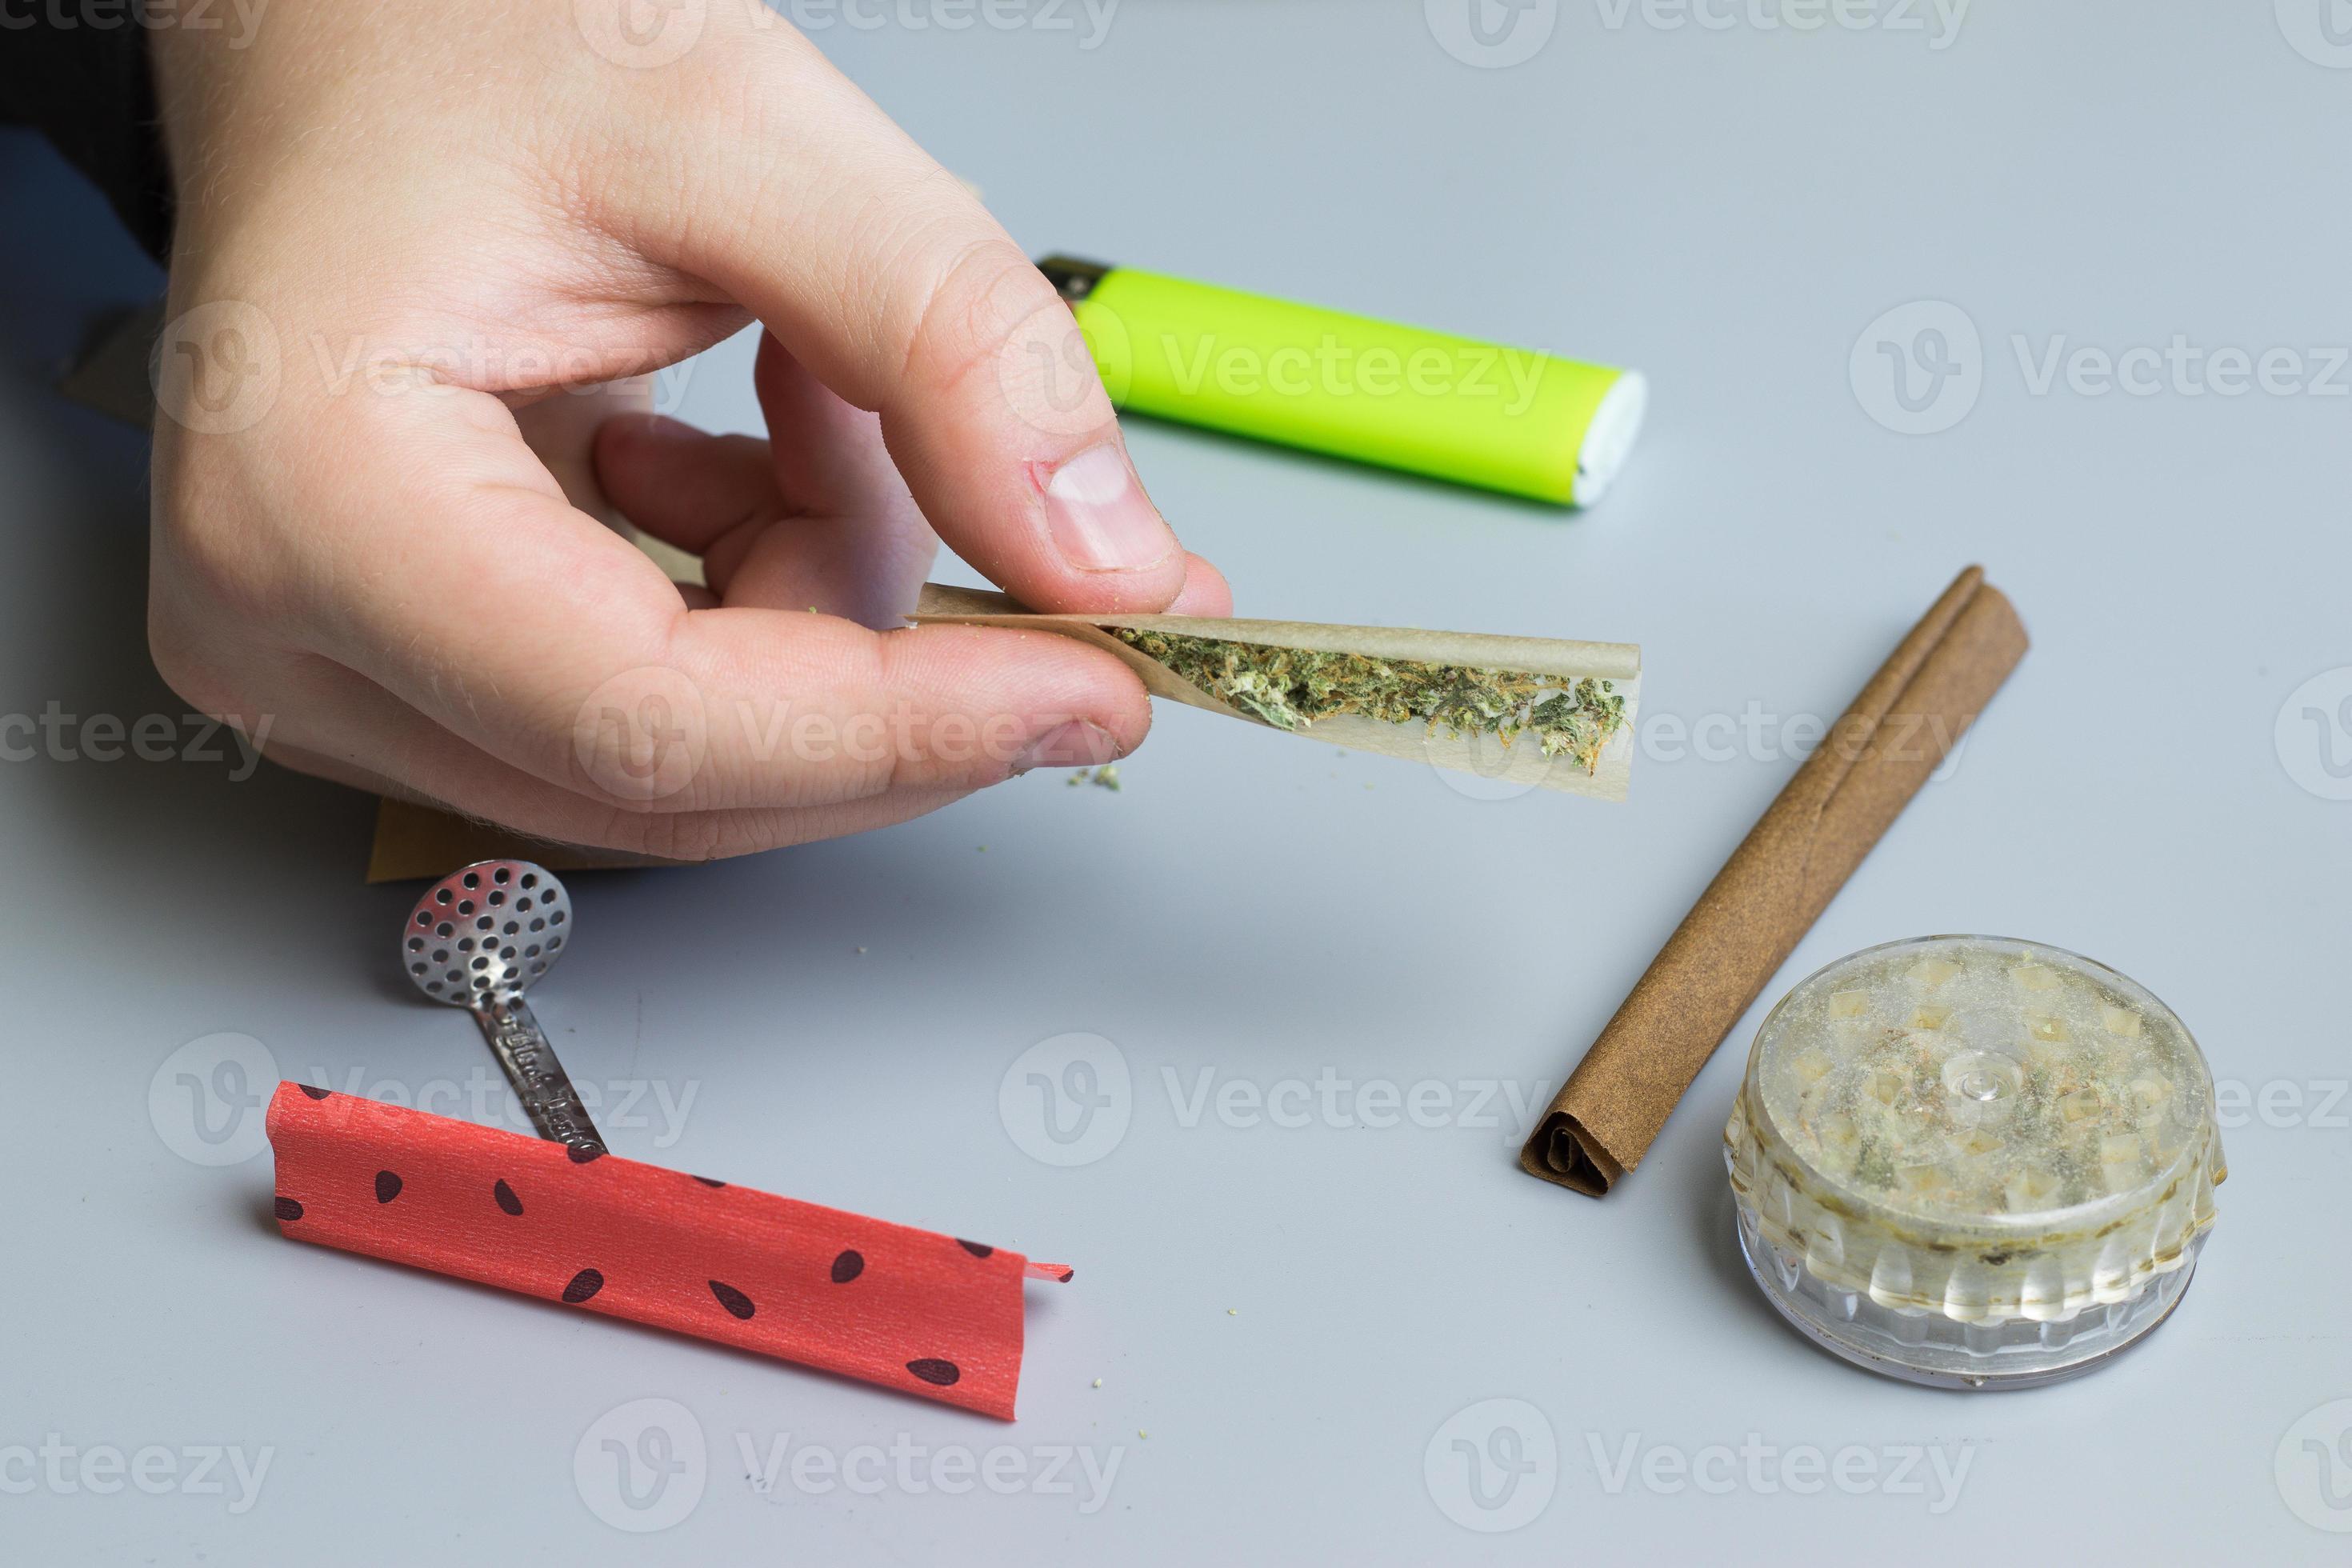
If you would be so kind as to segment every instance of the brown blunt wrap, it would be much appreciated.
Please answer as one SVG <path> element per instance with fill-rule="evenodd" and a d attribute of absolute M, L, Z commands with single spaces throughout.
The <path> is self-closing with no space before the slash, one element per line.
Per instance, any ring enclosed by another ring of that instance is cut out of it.
<path fill-rule="evenodd" d="M 2029 645 L 2010 601 L 1972 566 L 1962 573 L 1891 656 L 1718 872 L 1563 1087 L 1522 1151 L 1521 1164 L 1536 1176 L 1597 1197 L 1638 1163 L 1696 1076 L 1853 872 L 1999 689 Z"/>

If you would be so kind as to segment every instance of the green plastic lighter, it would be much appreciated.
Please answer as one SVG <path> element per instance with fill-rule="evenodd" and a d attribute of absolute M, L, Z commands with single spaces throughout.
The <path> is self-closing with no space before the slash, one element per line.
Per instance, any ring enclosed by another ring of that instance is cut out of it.
<path fill-rule="evenodd" d="M 1038 264 L 1073 310 L 1113 403 L 1133 412 L 1563 505 L 1587 506 L 1598 500 L 1624 462 L 1646 411 L 1647 387 L 1641 374 L 1058 255 Z"/>

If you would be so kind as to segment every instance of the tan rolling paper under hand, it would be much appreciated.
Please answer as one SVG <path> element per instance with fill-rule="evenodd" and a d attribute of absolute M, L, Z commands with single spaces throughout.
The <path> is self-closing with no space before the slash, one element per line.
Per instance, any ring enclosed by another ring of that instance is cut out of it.
<path fill-rule="evenodd" d="M 1892 655 L 1760 819 L 1689 912 L 1569 1079 L 1523 1149 L 1521 1163 L 1532 1174 L 1598 1197 L 1639 1163 L 1690 1083 L 1847 879 L 1992 698 L 2029 646 L 2025 632 L 2009 601 L 1972 566 L 1959 576 Z"/>

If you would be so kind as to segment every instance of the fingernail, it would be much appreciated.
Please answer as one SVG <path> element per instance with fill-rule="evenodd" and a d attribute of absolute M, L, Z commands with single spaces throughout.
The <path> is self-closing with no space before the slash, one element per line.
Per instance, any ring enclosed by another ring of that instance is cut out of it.
<path fill-rule="evenodd" d="M 1146 496 L 1122 448 L 1115 441 L 1091 447 L 1067 461 L 1053 473 L 1045 489 L 1048 527 L 1059 552 L 1073 568 L 1087 572 L 1135 571 L 1156 565 L 1177 551 L 1176 539 Z"/>
<path fill-rule="evenodd" d="M 1113 760 L 1119 753 L 1114 737 L 1097 725 L 1081 720 L 1063 722 L 1031 743 L 1015 758 L 1011 771 L 1017 775 L 1039 767 L 1095 765 Z"/>

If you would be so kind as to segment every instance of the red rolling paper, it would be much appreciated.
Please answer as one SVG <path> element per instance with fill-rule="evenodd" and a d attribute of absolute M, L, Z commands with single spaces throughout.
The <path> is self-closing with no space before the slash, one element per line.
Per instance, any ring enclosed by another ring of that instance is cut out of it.
<path fill-rule="evenodd" d="M 276 1215 L 288 1237 L 373 1256 L 764 1353 L 1012 1420 L 1024 1344 L 1024 1279 L 1069 1279 L 1070 1269 L 1003 1250 L 607 1155 L 581 1161 L 563 1144 L 347 1095 L 282 1082 L 272 1100 L 266 1125 L 277 1156 Z"/>

